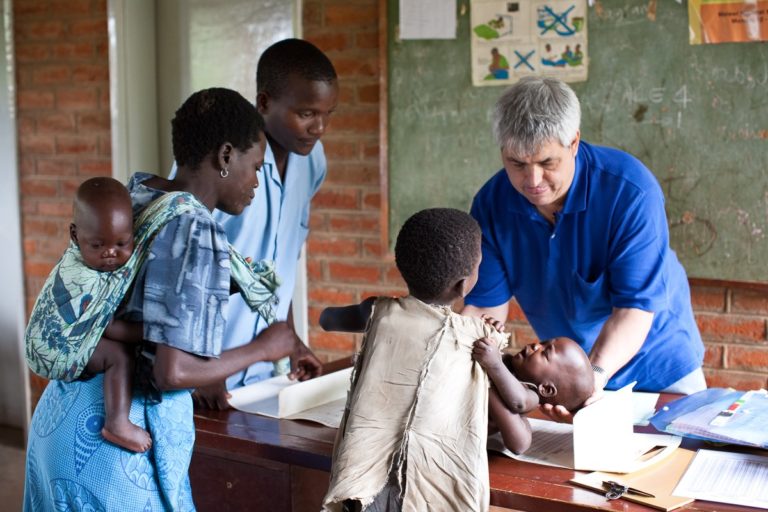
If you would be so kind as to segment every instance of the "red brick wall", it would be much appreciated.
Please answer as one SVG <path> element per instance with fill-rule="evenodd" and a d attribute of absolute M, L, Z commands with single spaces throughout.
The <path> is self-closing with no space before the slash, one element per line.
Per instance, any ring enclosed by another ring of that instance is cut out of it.
<path fill-rule="evenodd" d="M 740 389 L 768 388 L 768 347 L 766 327 L 766 319 L 768 315 L 768 287 L 763 285 L 755 286 L 744 285 L 740 286 L 709 282 L 701 280 L 692 280 L 692 298 L 698 326 L 706 343 L 705 362 L 705 371 L 709 385 L 715 387 L 725 387 L 729 386 Z"/>
<path fill-rule="evenodd" d="M 386 254 L 382 246 L 380 154 L 379 83 L 382 71 L 379 52 L 378 0 L 305 0 L 303 6 L 303 36 L 323 49 L 333 62 L 339 75 L 341 90 L 339 106 L 324 138 L 329 170 L 327 180 L 313 202 L 310 237 L 308 243 L 308 259 L 310 343 L 314 351 L 325 360 L 354 352 L 356 336 L 324 332 L 316 326 L 319 315 L 325 306 L 351 304 L 371 295 L 404 293 L 405 288 L 394 266 L 392 256 Z"/>
<path fill-rule="evenodd" d="M 106 0 L 16 0 L 14 6 L 18 107 L 18 130 L 27 307 L 29 311 L 44 279 L 66 245 L 72 194 L 79 183 L 91 175 L 110 175 L 109 89 L 106 12 Z M 382 178 L 380 174 L 379 83 L 383 69 L 379 55 L 378 0 L 304 0 L 304 36 L 325 50 L 336 65 L 341 81 L 341 102 L 325 140 L 329 164 L 329 177 L 314 202 L 308 260 L 310 323 L 310 344 L 326 360 L 352 353 L 357 339 L 353 336 L 323 332 L 315 327 L 322 307 L 353 303 L 373 294 L 397 294 L 405 291 L 390 254 L 382 249 Z M 705 367 L 710 385 L 751 388 L 768 386 L 768 286 L 745 286 L 695 280 L 692 289 L 697 320 L 707 343 Z M 518 308 L 511 308 L 509 327 L 519 345 L 533 338 Z"/>
<path fill-rule="evenodd" d="M 73 192 L 81 182 L 93 175 L 111 175 L 109 91 L 109 72 L 106 0 L 18 0 L 13 3 L 18 120 L 18 143 L 20 174 L 24 268 L 27 311 L 31 308 L 44 280 L 67 244 Z M 39 393 L 44 381 L 33 376 L 33 394 Z"/>

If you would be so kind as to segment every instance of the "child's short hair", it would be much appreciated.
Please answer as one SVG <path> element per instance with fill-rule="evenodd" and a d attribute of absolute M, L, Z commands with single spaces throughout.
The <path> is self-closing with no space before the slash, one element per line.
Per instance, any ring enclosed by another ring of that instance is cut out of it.
<path fill-rule="evenodd" d="M 125 186 L 119 181 L 113 178 L 104 176 L 99 176 L 88 179 L 81 183 L 76 191 L 73 203 L 73 223 L 78 224 L 82 222 L 85 216 L 97 215 L 93 210 L 97 204 L 109 204 L 114 209 L 118 209 L 122 208 L 128 212 L 132 212 L 132 204 L 130 194 Z"/>
<path fill-rule="evenodd" d="M 256 78 L 257 92 L 265 92 L 274 97 L 278 97 L 286 90 L 289 76 L 295 74 L 306 80 L 331 83 L 337 79 L 336 71 L 328 57 L 319 49 L 310 42 L 299 39 L 285 39 L 274 44 L 265 50 L 258 61 Z"/>
<path fill-rule="evenodd" d="M 264 121 L 254 105 L 237 92 L 226 88 L 209 88 L 193 93 L 176 112 L 172 122 L 172 141 L 174 157 L 178 166 L 186 165 L 196 170 L 206 156 L 219 150 L 221 145 L 227 142 L 242 153 L 257 144 L 264 129 Z"/>
<path fill-rule="evenodd" d="M 467 213 L 451 208 L 430 208 L 416 213 L 405 222 L 398 234 L 395 249 L 395 259 L 397 267 L 406 283 L 411 294 L 423 299 L 436 298 L 457 281 L 470 275 L 480 256 L 479 252 L 481 233 L 478 223 Z"/>

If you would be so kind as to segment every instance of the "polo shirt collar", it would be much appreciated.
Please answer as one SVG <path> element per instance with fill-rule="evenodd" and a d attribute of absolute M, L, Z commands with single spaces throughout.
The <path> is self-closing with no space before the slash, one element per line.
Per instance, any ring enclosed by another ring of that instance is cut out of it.
<path fill-rule="evenodd" d="M 273 170 L 276 170 L 276 164 L 274 154 L 268 141 L 267 140 L 266 147 L 264 157 L 264 162 L 262 168 L 264 177 L 270 176 L 271 178 Z"/>

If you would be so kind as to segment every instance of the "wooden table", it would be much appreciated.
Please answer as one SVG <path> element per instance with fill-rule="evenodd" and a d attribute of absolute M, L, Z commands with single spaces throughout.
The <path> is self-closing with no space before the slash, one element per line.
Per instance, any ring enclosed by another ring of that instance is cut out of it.
<path fill-rule="evenodd" d="M 281 420 L 231 410 L 227 411 L 197 411 L 195 417 L 197 437 L 190 473 L 195 502 L 199 511 L 310 511 L 317 512 L 328 485 L 332 451 L 336 430 L 309 422 Z M 649 512 L 651 508 L 621 500 L 609 501 L 597 493 L 574 486 L 567 481 L 577 473 L 569 470 L 521 462 L 490 452 L 489 460 L 490 468 L 491 503 L 496 506 L 535 512 L 558 512 L 591 510 L 633 512 Z M 688 512 L 720 512 L 751 511 L 756 509 L 700 501 L 696 501 L 676 510 Z M 693 440 L 683 439 L 683 446 L 695 450 L 703 444 Z M 659 405 L 672 400 L 676 395 L 661 395 Z M 652 427 L 646 427 L 645 431 L 653 431 Z"/>

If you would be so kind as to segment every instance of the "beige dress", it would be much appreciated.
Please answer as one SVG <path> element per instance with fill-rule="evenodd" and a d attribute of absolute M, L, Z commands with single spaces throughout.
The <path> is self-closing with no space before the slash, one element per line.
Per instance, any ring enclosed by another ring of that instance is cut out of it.
<path fill-rule="evenodd" d="M 330 488 L 324 500 L 324 510 L 341 511 L 344 500 L 358 500 L 366 511 L 402 510 L 407 511 L 486 511 L 489 505 L 489 481 L 486 449 L 489 381 L 484 371 L 471 358 L 472 343 L 478 338 L 488 337 L 497 342 L 500 348 L 506 347 L 507 339 L 479 319 L 455 314 L 446 306 L 431 306 L 411 297 L 377 299 L 352 376 L 352 384 L 334 450 Z"/>

